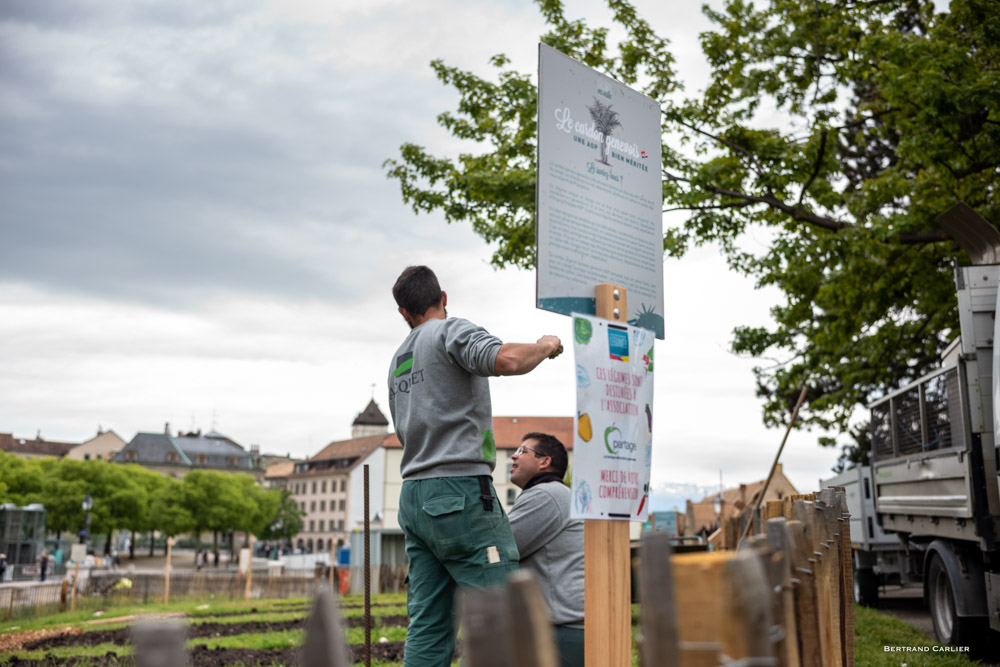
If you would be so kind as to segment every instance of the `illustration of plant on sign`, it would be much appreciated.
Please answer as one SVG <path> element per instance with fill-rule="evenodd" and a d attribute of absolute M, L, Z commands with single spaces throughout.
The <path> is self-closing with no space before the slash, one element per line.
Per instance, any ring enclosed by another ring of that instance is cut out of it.
<path fill-rule="evenodd" d="M 611 137 L 615 128 L 622 127 L 621 123 L 618 119 L 619 113 L 613 110 L 610 104 L 605 104 L 600 100 L 595 97 L 593 106 L 587 107 L 595 126 L 595 128 L 603 134 L 603 140 L 600 144 L 600 156 L 599 161 L 608 166 L 607 153 L 607 138 Z"/>

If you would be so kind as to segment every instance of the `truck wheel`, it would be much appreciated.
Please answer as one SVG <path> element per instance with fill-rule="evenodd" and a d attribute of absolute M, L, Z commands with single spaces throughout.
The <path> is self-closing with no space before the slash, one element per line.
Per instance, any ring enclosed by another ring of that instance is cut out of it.
<path fill-rule="evenodd" d="M 878 577 L 874 572 L 872 568 L 859 568 L 854 571 L 854 598 L 856 603 L 864 606 L 873 608 L 878 606 L 878 590 L 879 586 Z"/>
<path fill-rule="evenodd" d="M 927 583 L 929 609 L 938 641 L 944 644 L 956 646 L 969 646 L 974 652 L 984 636 L 984 619 L 976 617 L 961 617 L 957 615 L 953 592 L 953 588 L 948 571 L 940 557 L 934 554 L 929 567 Z"/>

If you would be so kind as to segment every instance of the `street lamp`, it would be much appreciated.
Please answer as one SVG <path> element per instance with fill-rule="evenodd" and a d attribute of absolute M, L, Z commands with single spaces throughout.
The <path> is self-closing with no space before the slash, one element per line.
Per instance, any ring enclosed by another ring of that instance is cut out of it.
<path fill-rule="evenodd" d="M 80 544 L 87 544 L 89 533 L 89 528 L 92 519 L 90 512 L 93 506 L 93 499 L 88 493 L 83 500 L 81 506 L 85 513 L 85 527 L 79 531 L 80 539 Z"/>

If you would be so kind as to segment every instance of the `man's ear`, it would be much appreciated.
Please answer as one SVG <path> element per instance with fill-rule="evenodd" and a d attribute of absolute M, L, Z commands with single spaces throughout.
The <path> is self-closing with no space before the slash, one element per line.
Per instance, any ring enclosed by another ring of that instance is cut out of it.
<path fill-rule="evenodd" d="M 441 307 L 444 308 L 447 306 L 447 293 L 443 290 L 442 289 L 441 296 Z"/>
<path fill-rule="evenodd" d="M 407 323 L 412 327 L 412 320 L 410 315 L 407 310 L 400 306 L 397 310 Z"/>

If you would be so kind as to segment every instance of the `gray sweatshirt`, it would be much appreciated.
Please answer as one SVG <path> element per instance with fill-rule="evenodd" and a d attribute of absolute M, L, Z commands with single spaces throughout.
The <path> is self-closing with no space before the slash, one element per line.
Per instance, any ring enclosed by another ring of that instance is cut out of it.
<path fill-rule="evenodd" d="M 403 446 L 401 473 L 404 480 L 425 479 L 439 477 L 490 475 L 495 466 L 496 451 L 492 428 L 491 402 L 487 376 L 495 375 L 495 360 L 503 342 L 482 328 L 464 319 L 450 318 L 445 320 L 431 319 L 413 329 L 396 352 L 388 374 L 389 405 L 396 433 Z"/>
<path fill-rule="evenodd" d="M 571 490 L 560 482 L 548 482 L 535 485 L 520 494 L 509 512 L 509 518 L 515 541 L 521 556 L 521 567 L 530 569 L 536 577 L 544 597 L 549 607 L 553 624 L 584 628 L 584 526 L 581 520 L 570 520 Z"/>

